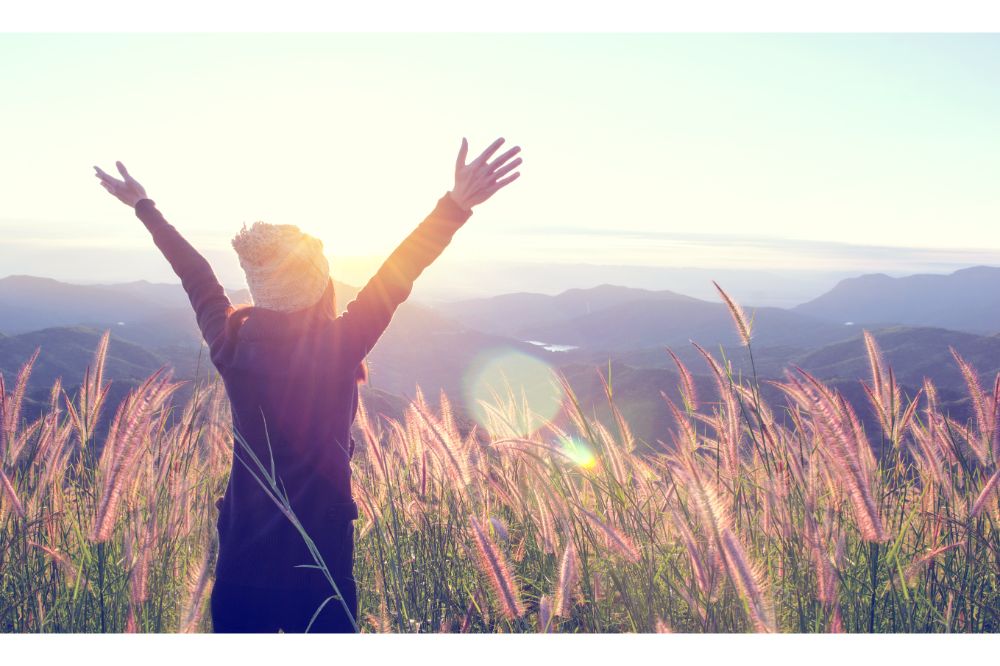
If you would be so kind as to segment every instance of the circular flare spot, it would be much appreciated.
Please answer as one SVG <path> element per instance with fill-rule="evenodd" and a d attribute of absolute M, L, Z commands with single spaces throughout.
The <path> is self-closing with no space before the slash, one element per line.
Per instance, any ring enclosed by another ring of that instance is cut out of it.
<path fill-rule="evenodd" d="M 587 469 L 593 468 L 596 464 L 597 460 L 592 451 L 583 442 L 576 438 L 568 436 L 561 439 L 560 445 L 563 452 L 572 462 L 582 468 Z"/>
<path fill-rule="evenodd" d="M 499 348 L 483 352 L 474 359 L 463 379 L 463 393 L 468 411 L 478 423 L 495 437 L 510 436 L 530 436 L 558 415 L 562 405 L 563 393 L 553 368 L 540 359 L 512 349 Z"/>

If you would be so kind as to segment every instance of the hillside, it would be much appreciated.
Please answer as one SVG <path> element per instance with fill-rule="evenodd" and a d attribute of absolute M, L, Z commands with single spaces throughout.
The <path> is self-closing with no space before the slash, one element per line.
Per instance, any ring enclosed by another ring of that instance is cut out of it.
<path fill-rule="evenodd" d="M 56 327 L 81 326 L 97 329 L 112 329 L 116 337 L 149 348 L 176 346 L 198 348 L 200 338 L 187 296 L 179 284 L 160 284 L 143 281 L 106 285 L 75 285 L 46 278 L 27 276 L 11 276 L 0 279 L 0 331 L 9 335 Z M 357 288 L 334 281 L 340 309 L 357 295 Z M 249 303 L 250 295 L 244 288 L 228 292 L 234 305 Z"/>
<path fill-rule="evenodd" d="M 470 328 L 499 335 L 554 344 L 581 347 L 586 351 L 619 352 L 657 345 L 679 345 L 693 339 L 707 346 L 738 343 L 729 312 L 722 303 L 700 300 L 668 291 L 656 291 L 604 285 L 589 289 L 573 289 L 554 296 L 524 293 L 454 302 L 435 306 Z M 789 345 L 800 349 L 809 349 L 850 337 L 855 331 L 831 322 L 773 307 L 747 310 L 755 319 L 755 337 L 761 347 Z M 573 359 L 580 358 L 580 353 L 573 353 Z"/>
<path fill-rule="evenodd" d="M 965 269 L 946 275 L 921 274 L 897 278 L 881 274 L 866 275 L 843 280 L 827 293 L 792 309 L 796 312 L 835 322 L 853 322 L 860 325 L 893 324 L 945 328 L 986 334 L 1000 332 L 1000 267 L 979 266 Z"/>
<path fill-rule="evenodd" d="M 438 310 L 471 328 L 502 335 L 515 336 L 524 330 L 552 325 L 610 307 L 633 302 L 653 302 L 658 304 L 685 303 L 697 302 L 696 299 L 669 291 L 654 291 L 606 284 L 586 289 L 570 289 L 555 296 L 537 293 L 512 293 L 493 297 L 456 301 L 435 306 Z"/>
<path fill-rule="evenodd" d="M 616 304 L 596 311 L 547 325 L 521 328 L 518 337 L 557 344 L 577 346 L 595 350 L 623 351 L 658 345 L 682 345 L 693 339 L 705 346 L 737 344 L 739 340 L 729 312 L 723 304 L 688 299 L 656 301 L 635 301 Z M 789 345 L 801 348 L 810 348 L 850 337 L 854 331 L 843 326 L 775 308 L 746 309 L 752 318 L 755 343 L 761 347 Z"/>
<path fill-rule="evenodd" d="M 515 294 L 430 307 L 412 301 L 403 304 L 369 357 L 370 384 L 362 389 L 379 406 L 375 411 L 398 419 L 418 384 L 433 405 L 443 388 L 461 419 L 471 413 L 465 388 L 483 361 L 510 353 L 527 354 L 564 373 L 587 407 L 610 424 L 609 415 L 598 375 L 611 359 L 616 397 L 641 439 L 654 443 L 671 425 L 659 391 L 677 398 L 676 369 L 665 348 L 672 347 L 696 376 L 705 401 L 715 392 L 703 360 L 688 341 L 695 340 L 721 359 L 720 351 L 732 362 L 734 373 L 748 375 L 753 371 L 745 347 L 739 344 L 728 310 L 722 305 L 673 293 L 603 285 L 590 289 L 573 289 L 557 295 Z M 117 397 L 163 365 L 172 367 L 177 381 L 212 375 L 185 296 L 179 286 L 142 283 L 81 287 L 35 278 L 0 279 L 0 301 L 32 306 L 40 318 L 70 319 L 92 305 L 101 316 L 117 316 L 128 309 L 146 318 L 107 326 L 56 326 L 14 335 L 0 335 L 0 370 L 9 386 L 24 361 L 39 347 L 43 349 L 29 387 L 29 399 L 44 403 L 54 379 L 61 376 L 70 393 L 81 381 L 104 327 L 113 331 L 106 373 Z M 778 308 L 745 308 L 754 319 L 754 362 L 760 379 L 777 378 L 796 365 L 841 388 L 862 414 L 868 411 L 857 380 L 868 378 L 869 369 L 860 326 L 847 326 Z M 872 329 L 905 392 L 912 396 L 928 376 L 939 387 L 944 401 L 965 391 L 949 350 L 952 346 L 978 370 L 984 384 L 991 383 L 1000 368 L 1000 337 L 927 327 L 894 326 Z M 342 310 L 358 291 L 338 284 L 338 307 Z M 526 340 L 579 346 L 571 351 L 551 352 Z M 6 309 L 0 317 L 0 330 L 9 330 L 12 317 Z M 955 410 L 964 410 L 956 396 Z"/>

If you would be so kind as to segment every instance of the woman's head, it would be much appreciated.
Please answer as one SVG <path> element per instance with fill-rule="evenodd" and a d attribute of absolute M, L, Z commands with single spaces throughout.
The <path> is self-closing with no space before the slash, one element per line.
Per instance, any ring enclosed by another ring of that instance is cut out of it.
<path fill-rule="evenodd" d="M 245 227 L 232 241 L 245 274 L 253 302 L 252 306 L 236 308 L 230 313 L 227 328 L 227 336 L 230 346 L 235 345 L 239 329 L 255 308 L 297 313 L 304 317 L 333 318 L 337 317 L 336 295 L 321 241 L 302 232 L 294 225 L 274 225 L 256 221 L 249 229 Z M 367 381 L 367 366 L 363 361 L 358 368 L 355 377 L 358 382 Z"/>
<path fill-rule="evenodd" d="M 301 310 L 315 305 L 322 297 L 330 282 L 329 267 L 321 241 L 301 231 L 294 225 L 277 225 L 255 222 L 248 230 L 247 226 L 231 241 L 244 271 L 253 302 L 256 307 L 285 312 Z"/>

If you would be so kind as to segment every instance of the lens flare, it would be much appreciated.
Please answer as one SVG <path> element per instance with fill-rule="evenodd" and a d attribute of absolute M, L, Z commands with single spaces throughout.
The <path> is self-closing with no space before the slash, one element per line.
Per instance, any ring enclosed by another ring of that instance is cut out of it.
<path fill-rule="evenodd" d="M 585 469 L 590 469 L 597 465 L 597 460 L 593 453 L 584 443 L 573 437 L 565 437 L 561 439 L 560 445 L 563 452 L 573 463 Z"/>
<path fill-rule="evenodd" d="M 463 391 L 466 407 L 475 420 L 493 436 L 528 436 L 536 432 L 560 413 L 563 399 L 563 393 L 553 369 L 549 364 L 533 356 L 508 348 L 496 348 L 481 353 L 472 362 L 463 379 Z"/>

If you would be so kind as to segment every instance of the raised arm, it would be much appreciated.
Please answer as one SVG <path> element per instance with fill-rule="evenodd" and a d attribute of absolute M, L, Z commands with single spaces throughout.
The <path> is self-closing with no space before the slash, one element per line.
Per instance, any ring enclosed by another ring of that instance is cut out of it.
<path fill-rule="evenodd" d="M 230 301 L 207 261 L 181 235 L 163 216 L 138 182 L 130 176 L 122 163 L 118 161 L 117 166 L 124 180 L 113 178 L 96 166 L 96 174 L 105 189 L 121 201 L 132 208 L 151 234 L 154 242 L 178 276 L 195 312 L 197 322 L 202 335 L 209 347 L 213 363 L 217 360 L 224 342 L 226 320 L 231 306 Z"/>
<path fill-rule="evenodd" d="M 516 146 L 490 162 L 492 156 L 504 142 L 501 137 L 472 162 L 466 165 L 468 142 L 464 139 L 457 159 L 454 188 L 439 200 L 434 210 L 395 250 L 337 320 L 349 359 L 360 362 L 371 350 L 387 327 L 397 308 L 410 294 L 415 280 L 443 251 L 457 231 L 471 215 L 473 207 L 487 200 L 500 189 L 518 178 L 519 172 L 507 175 L 521 164 L 522 158 L 512 159 L 521 149 Z"/>

